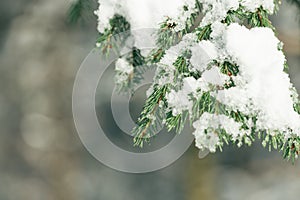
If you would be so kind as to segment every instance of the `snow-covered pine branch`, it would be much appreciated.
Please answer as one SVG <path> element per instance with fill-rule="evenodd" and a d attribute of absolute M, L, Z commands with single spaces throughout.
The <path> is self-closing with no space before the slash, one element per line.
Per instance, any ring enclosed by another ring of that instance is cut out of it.
<path fill-rule="evenodd" d="M 139 53 L 140 60 L 139 64 L 134 64 L 134 59 L 122 57 L 117 61 L 116 70 L 116 83 L 128 88 L 132 83 L 136 74 L 141 77 L 141 73 L 136 73 L 149 64 L 157 63 L 156 73 L 152 85 L 147 93 L 148 98 L 134 131 L 136 135 L 135 144 L 142 146 L 145 139 L 153 135 L 157 127 L 163 124 L 170 130 L 175 129 L 180 132 L 188 118 L 193 127 L 196 145 L 200 150 L 214 152 L 218 149 L 222 150 L 224 144 L 234 143 L 240 147 L 244 144 L 251 145 L 255 138 L 262 138 L 264 146 L 283 151 L 285 158 L 294 160 L 298 155 L 300 148 L 300 105 L 298 95 L 286 72 L 286 59 L 282 50 L 283 45 L 274 34 L 274 27 L 267 17 L 277 11 L 280 1 L 274 0 L 132 0 L 99 0 L 100 5 L 99 10 L 95 12 L 98 16 L 99 22 L 98 30 L 102 34 L 97 44 L 105 52 L 114 47 L 109 38 L 123 31 L 129 31 L 128 36 L 120 39 L 125 41 L 130 38 L 136 41 L 132 45 Z M 149 53 L 138 50 L 144 45 L 137 40 L 137 35 L 131 30 L 151 27 L 159 30 L 153 40 L 157 48 Z"/>

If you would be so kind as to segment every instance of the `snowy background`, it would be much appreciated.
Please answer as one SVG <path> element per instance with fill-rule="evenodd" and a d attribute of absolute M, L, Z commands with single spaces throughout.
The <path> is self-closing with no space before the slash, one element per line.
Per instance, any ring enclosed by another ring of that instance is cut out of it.
<path fill-rule="evenodd" d="M 94 45 L 97 35 L 95 17 L 86 23 L 81 23 L 74 26 L 66 24 L 66 14 L 70 2 L 58 0 L 46 1 L 28 0 L 0 1 L 0 91 L 0 199 L 7 200 L 27 199 L 34 200 L 95 200 L 136 199 L 140 200 L 149 199 L 195 200 L 199 199 L 222 200 L 258 199 L 271 200 L 281 199 L 294 200 L 299 195 L 300 185 L 300 162 L 294 166 L 282 160 L 278 152 L 269 153 L 258 144 L 250 148 L 243 148 L 239 150 L 234 148 L 226 149 L 224 153 L 212 155 L 203 160 L 197 159 L 197 149 L 192 146 L 186 154 L 174 164 L 158 172 L 140 175 L 133 175 L 117 172 L 102 165 L 85 150 L 78 137 L 74 127 L 71 110 L 71 95 L 73 83 L 76 73 L 82 61 Z M 284 41 L 290 67 L 290 74 L 293 82 L 300 93 L 300 22 L 297 9 L 284 3 L 279 14 L 271 19 L 277 28 L 280 39 Z"/>

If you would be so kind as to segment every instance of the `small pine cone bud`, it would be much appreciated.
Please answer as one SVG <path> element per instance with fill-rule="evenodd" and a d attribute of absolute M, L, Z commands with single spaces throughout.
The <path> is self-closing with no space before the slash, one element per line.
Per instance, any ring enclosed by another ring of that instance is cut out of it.
<path fill-rule="evenodd" d="M 292 143 L 291 150 L 294 150 L 295 149 L 295 145 L 293 144 Z"/>

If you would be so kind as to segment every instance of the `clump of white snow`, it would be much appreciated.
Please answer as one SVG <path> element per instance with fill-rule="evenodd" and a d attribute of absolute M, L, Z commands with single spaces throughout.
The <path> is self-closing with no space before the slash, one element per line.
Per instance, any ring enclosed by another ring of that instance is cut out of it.
<path fill-rule="evenodd" d="M 205 26 L 211 24 L 216 21 L 222 21 L 226 16 L 229 10 L 237 10 L 239 7 L 239 0 L 220 1 L 218 0 L 202 0 L 201 3 L 203 3 L 203 10 L 205 14 L 205 15 L 201 23 L 201 26 Z"/>
<path fill-rule="evenodd" d="M 201 150 L 209 149 L 210 152 L 215 152 L 217 147 L 220 143 L 219 134 L 220 130 L 223 130 L 230 135 L 231 135 L 234 141 L 239 139 L 245 135 L 249 135 L 250 131 L 246 131 L 241 128 L 242 124 L 236 122 L 231 118 L 227 116 L 223 115 L 204 113 L 200 118 L 200 119 L 193 123 L 193 126 L 195 130 L 193 133 L 194 137 L 195 135 L 196 146 Z"/>
<path fill-rule="evenodd" d="M 116 62 L 115 66 L 115 70 L 117 73 L 115 79 L 117 84 L 123 85 L 122 84 L 127 82 L 129 78 L 132 74 L 134 70 L 133 64 L 132 66 L 125 58 L 119 58 Z"/>
<path fill-rule="evenodd" d="M 127 60 L 123 58 L 119 58 L 116 62 L 115 66 L 115 70 L 118 72 L 127 74 L 131 74 L 132 73 L 134 69 L 132 65 L 127 61 L 125 61 Z"/>
<path fill-rule="evenodd" d="M 176 22 L 180 28 L 184 29 L 186 20 L 194 10 L 195 4 L 195 0 L 136 0 L 99 0 L 99 9 L 95 13 L 98 17 L 99 22 L 98 29 L 99 32 L 103 32 L 105 28 L 109 28 L 109 19 L 115 14 L 120 14 L 124 16 L 131 25 L 132 29 L 147 28 L 158 28 L 158 24 L 163 21 L 168 17 Z M 182 10 L 185 5 L 189 10 Z"/>
<path fill-rule="evenodd" d="M 257 9 L 261 7 L 268 11 L 271 15 L 274 11 L 275 7 L 274 0 L 241 0 L 241 5 L 245 7 L 245 8 L 251 12 L 255 12 L 256 10 Z"/>
<path fill-rule="evenodd" d="M 225 101 L 228 99 L 230 101 L 223 103 L 228 103 L 234 107 L 241 109 L 247 105 L 247 101 L 253 104 L 248 109 L 259 111 L 258 127 L 262 129 L 267 129 L 283 131 L 289 128 L 299 131 L 300 125 L 300 116 L 295 112 L 293 107 L 294 103 L 292 96 L 291 85 L 289 77 L 284 71 L 284 64 L 286 60 L 282 51 L 278 50 L 278 45 L 280 42 L 276 37 L 271 29 L 267 28 L 254 28 L 250 30 L 243 26 L 236 24 L 231 24 L 226 31 L 226 48 L 228 55 L 234 59 L 239 68 L 241 78 L 247 83 L 225 91 Z"/>
<path fill-rule="evenodd" d="M 195 45 L 191 48 L 192 54 L 190 61 L 193 67 L 197 70 L 201 72 L 207 69 L 208 65 L 214 60 L 218 57 L 218 53 L 216 48 L 214 44 L 210 41 L 204 40 Z"/>

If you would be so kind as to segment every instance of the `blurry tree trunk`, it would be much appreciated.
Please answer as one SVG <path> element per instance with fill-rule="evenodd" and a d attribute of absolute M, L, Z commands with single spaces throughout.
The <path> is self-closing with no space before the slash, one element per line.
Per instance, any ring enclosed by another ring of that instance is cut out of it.
<path fill-rule="evenodd" d="M 214 162 L 211 158 L 215 155 L 209 155 L 203 159 L 198 159 L 198 149 L 192 147 L 188 153 L 187 164 L 188 168 L 186 170 L 186 181 L 185 179 L 187 194 L 187 200 L 213 200 L 217 199 L 216 191 L 219 191 L 215 188 L 216 186 L 215 181 L 217 180 L 215 176 L 216 176 L 216 171 Z"/>

